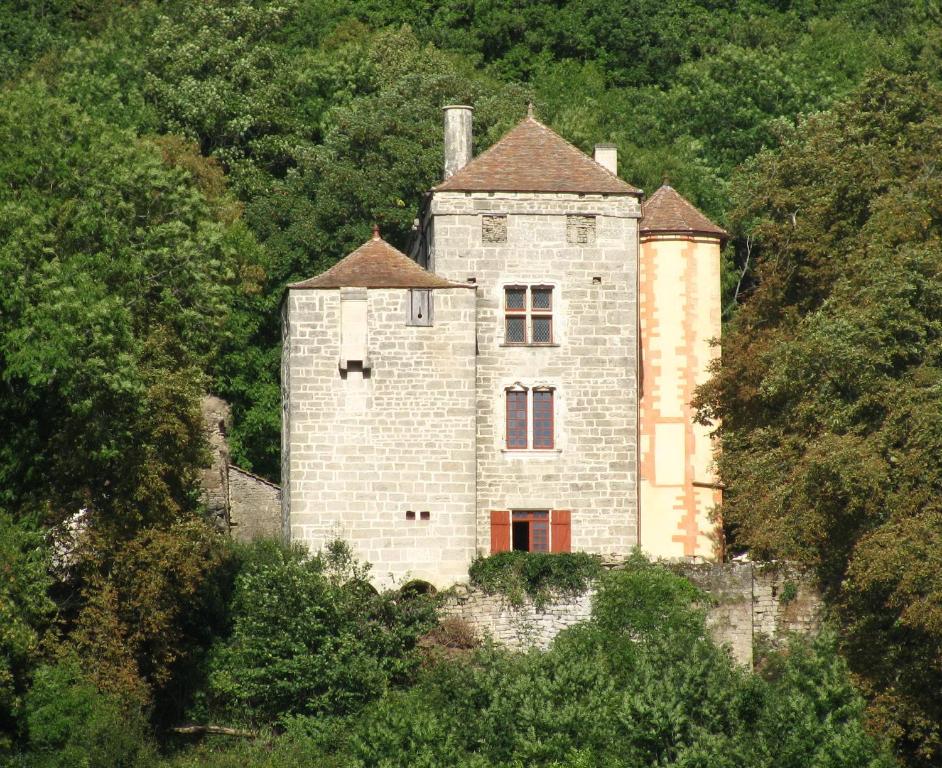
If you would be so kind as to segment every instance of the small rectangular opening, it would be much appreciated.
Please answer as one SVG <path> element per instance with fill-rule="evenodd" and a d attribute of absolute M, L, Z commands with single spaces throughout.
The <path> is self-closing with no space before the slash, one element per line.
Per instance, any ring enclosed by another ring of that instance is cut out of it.
<path fill-rule="evenodd" d="M 415 520 L 416 516 L 415 511 L 406 511 L 405 515 L 407 520 Z"/>
<path fill-rule="evenodd" d="M 432 291 L 429 289 L 410 289 L 409 294 L 409 306 L 408 325 L 417 326 L 425 326 L 427 327 L 432 325 Z"/>
<path fill-rule="evenodd" d="M 428 511 L 421 511 L 420 514 L 420 519 L 426 521 L 430 520 L 430 512 Z"/>

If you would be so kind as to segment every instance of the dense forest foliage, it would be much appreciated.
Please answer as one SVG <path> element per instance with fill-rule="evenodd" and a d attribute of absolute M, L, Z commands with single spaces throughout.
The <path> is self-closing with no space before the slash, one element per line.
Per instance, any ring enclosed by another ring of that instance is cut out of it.
<path fill-rule="evenodd" d="M 677 764 L 861 765 L 884 758 L 858 727 L 863 716 L 835 646 L 866 701 L 870 731 L 891 737 L 896 757 L 916 767 L 942 761 L 942 514 L 942 394 L 938 354 L 942 273 L 939 149 L 942 34 L 938 6 L 927 0 L 683 0 L 675 2 L 592 0 L 163 0 L 11 0 L 0 7 L 0 434 L 0 755 L 28 750 L 25 765 L 145 765 L 154 760 L 152 736 L 187 717 L 284 732 L 277 745 L 171 757 L 176 765 L 312 762 L 341 765 Z M 490 650 L 458 662 L 421 660 L 414 645 L 429 626 L 428 605 L 364 593 L 359 569 L 339 550 L 311 560 L 271 547 L 235 549 L 203 524 L 195 481 L 203 459 L 198 398 L 209 389 L 234 405 L 233 455 L 245 468 L 276 479 L 279 471 L 279 303 L 285 283 L 322 271 L 366 238 L 374 221 L 393 244 L 404 245 L 422 193 L 441 175 L 441 105 L 474 103 L 476 152 L 492 143 L 523 114 L 531 98 L 541 119 L 584 150 L 603 140 L 618 145 L 622 177 L 651 191 L 663 177 L 735 235 L 724 253 L 724 355 L 713 382 L 698 396 L 702 419 L 721 425 L 728 543 L 765 557 L 789 557 L 818 567 L 838 623 L 833 641 L 770 660 L 760 676 L 740 674 L 704 638 L 687 594 L 656 592 L 681 612 L 689 646 L 623 642 L 635 626 L 628 607 L 563 640 L 546 656 L 512 658 Z M 68 546 L 77 513 L 86 532 L 79 554 Z"/>

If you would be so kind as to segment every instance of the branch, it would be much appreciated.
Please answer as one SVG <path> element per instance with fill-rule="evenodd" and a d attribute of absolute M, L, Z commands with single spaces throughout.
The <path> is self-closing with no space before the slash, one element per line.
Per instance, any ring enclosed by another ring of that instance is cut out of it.
<path fill-rule="evenodd" d="M 229 736 L 247 738 L 256 738 L 260 736 L 259 732 L 255 731 L 214 725 L 183 725 L 170 728 L 173 733 L 189 735 L 194 734 L 208 734 Z"/>

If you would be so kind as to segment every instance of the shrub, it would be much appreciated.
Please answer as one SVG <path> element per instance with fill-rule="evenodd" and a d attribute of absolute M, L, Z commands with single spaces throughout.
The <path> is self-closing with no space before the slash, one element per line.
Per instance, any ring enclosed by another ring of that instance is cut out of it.
<path fill-rule="evenodd" d="M 142 768 L 153 764 L 153 754 L 145 716 L 138 704 L 101 691 L 81 673 L 78 660 L 70 659 L 53 666 L 46 665 L 39 668 L 25 704 L 29 751 L 25 763 L 38 768 Z"/>
<path fill-rule="evenodd" d="M 373 704 L 354 720 L 326 725 L 317 721 L 308 728 L 310 754 L 320 750 L 341 765 L 486 768 L 490 766 L 609 766 L 625 768 L 643 765 L 772 768 L 803 768 L 809 766 L 888 768 L 893 762 L 864 731 L 861 704 L 831 643 L 801 644 L 767 664 L 766 679 L 736 666 L 727 653 L 712 642 L 704 624 L 700 592 L 684 579 L 637 556 L 623 570 L 603 576 L 592 619 L 562 633 L 548 652 L 511 653 L 487 647 L 470 660 L 444 662 L 430 667 L 411 690 L 391 693 Z M 311 762 L 329 764 L 323 756 Z"/>
<path fill-rule="evenodd" d="M 474 559 L 469 570 L 470 583 L 488 592 L 504 594 L 514 603 L 520 603 L 526 594 L 538 604 L 543 604 L 554 594 L 578 594 L 586 591 L 592 581 L 602 574 L 600 559 L 596 556 L 580 553 L 538 553 L 511 551 Z"/>
<path fill-rule="evenodd" d="M 38 662 L 40 641 L 55 612 L 55 605 L 47 594 L 52 581 L 48 573 L 49 556 L 41 534 L 0 511 L 0 755 L 12 745 L 24 693 L 32 667 Z"/>
<path fill-rule="evenodd" d="M 434 625 L 434 602 L 428 598 L 399 599 L 392 593 L 378 594 L 362 588 L 367 570 L 353 559 L 347 546 L 337 542 L 312 558 L 300 547 L 285 548 L 274 542 L 262 542 L 251 549 L 236 579 L 232 610 L 232 635 L 217 642 L 209 657 L 209 689 L 195 714 L 251 723 L 271 722 L 290 714 L 322 715 L 350 713 L 383 694 L 388 688 L 409 680 L 420 662 L 416 640 Z"/>

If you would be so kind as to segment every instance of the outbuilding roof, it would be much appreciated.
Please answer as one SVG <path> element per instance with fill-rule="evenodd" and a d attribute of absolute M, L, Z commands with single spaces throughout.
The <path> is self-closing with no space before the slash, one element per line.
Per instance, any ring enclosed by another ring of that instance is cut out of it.
<path fill-rule="evenodd" d="M 723 241 L 729 237 L 726 231 L 714 223 L 669 185 L 665 183 L 647 200 L 643 203 L 640 235 L 662 233 L 714 235 Z"/>
<path fill-rule="evenodd" d="M 317 276 L 303 281 L 288 285 L 288 289 L 332 289 L 344 287 L 388 288 L 436 288 L 475 287 L 461 283 L 454 283 L 426 270 L 380 237 L 378 228 L 374 226 L 373 237 L 329 269 Z"/>
<path fill-rule="evenodd" d="M 433 188 L 434 191 L 481 191 L 586 193 L 636 195 L 642 192 L 624 181 L 534 118 L 529 115 L 490 147 L 445 181 Z"/>

